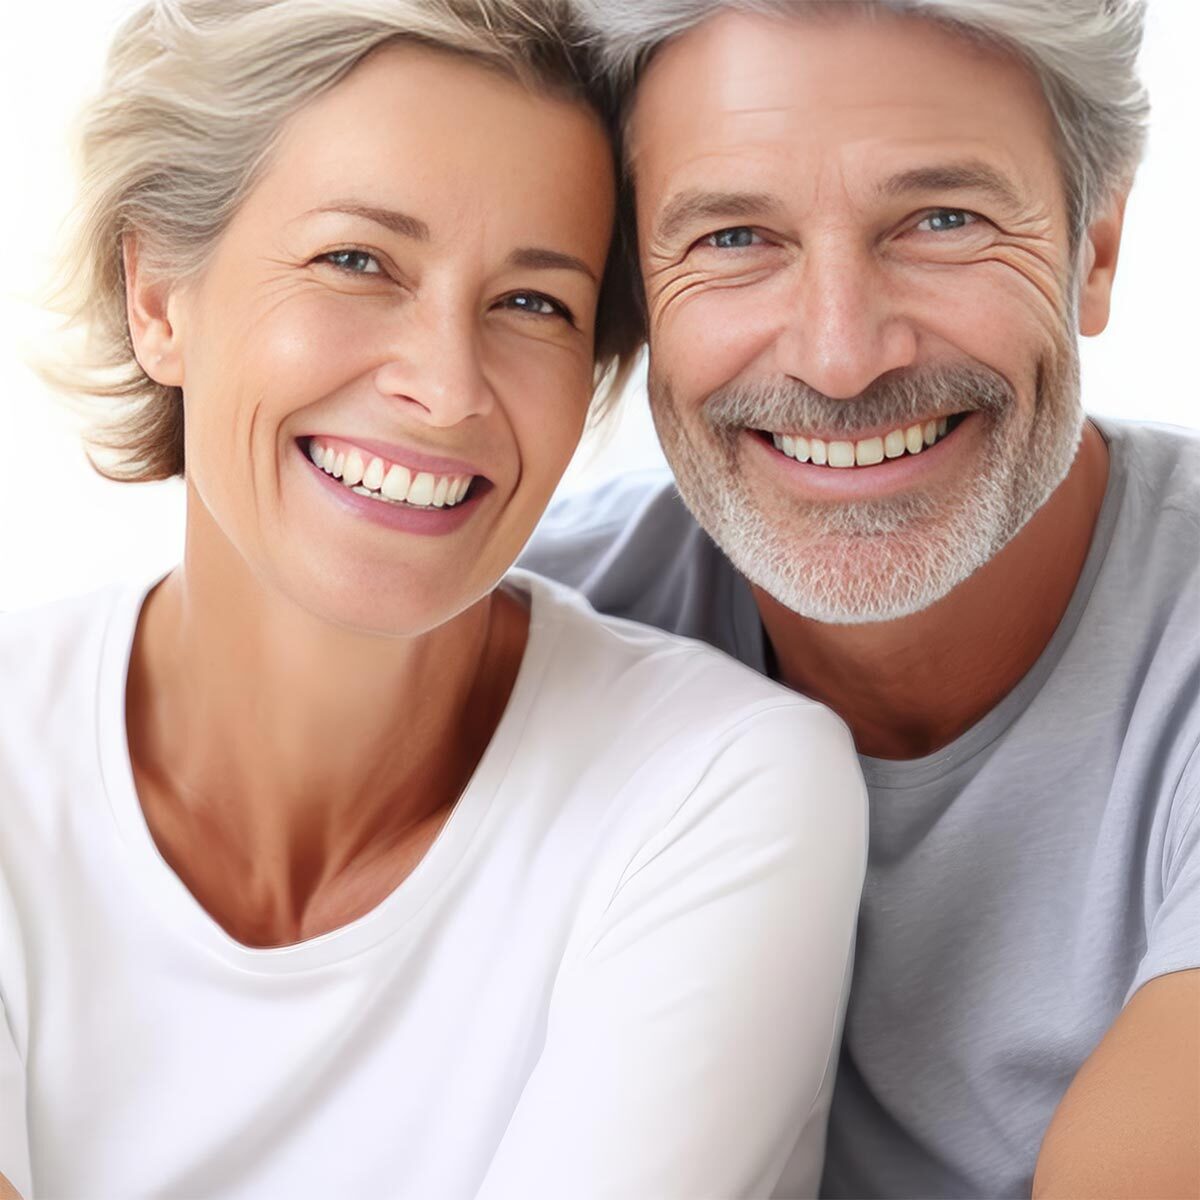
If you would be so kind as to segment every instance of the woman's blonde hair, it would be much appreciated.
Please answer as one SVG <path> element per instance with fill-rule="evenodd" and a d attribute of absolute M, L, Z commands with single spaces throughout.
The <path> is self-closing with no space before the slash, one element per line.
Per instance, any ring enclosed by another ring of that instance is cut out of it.
<path fill-rule="evenodd" d="M 184 468 L 183 403 L 181 389 L 158 384 L 143 371 L 134 354 L 126 313 L 123 241 L 136 232 L 143 267 L 157 277 L 180 281 L 201 270 L 221 233 L 261 175 L 284 121 L 384 44 L 402 39 L 470 57 L 540 91 L 579 100 L 613 126 L 569 0 L 150 0 L 123 24 L 114 39 L 101 92 L 85 114 L 80 143 L 82 181 L 75 228 L 69 243 L 56 300 L 70 327 L 84 333 L 82 348 L 43 373 L 56 387 L 112 403 L 89 433 L 90 448 L 111 451 L 102 464 L 92 453 L 92 466 L 111 479 L 145 482 L 181 474 Z M 612 250 L 601 294 L 596 333 L 596 380 L 605 386 L 601 409 L 623 384 L 642 340 L 628 254 L 619 242 Z"/>

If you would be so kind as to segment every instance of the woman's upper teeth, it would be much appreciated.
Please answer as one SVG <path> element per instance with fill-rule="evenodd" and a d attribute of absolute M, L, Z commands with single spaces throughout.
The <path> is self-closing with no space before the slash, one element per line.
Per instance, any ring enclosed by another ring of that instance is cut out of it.
<path fill-rule="evenodd" d="M 474 477 L 470 475 L 438 475 L 428 472 L 413 471 L 399 464 L 394 464 L 352 448 L 345 450 L 312 438 L 309 442 L 308 453 L 314 464 L 358 493 L 423 507 L 450 507 L 463 500 Z"/>
<path fill-rule="evenodd" d="M 898 458 L 905 454 L 918 454 L 948 432 L 948 418 L 940 418 L 893 430 L 885 435 L 856 440 L 831 440 L 794 435 L 772 434 L 775 448 L 798 461 L 839 468 L 875 465 L 887 459 Z"/>

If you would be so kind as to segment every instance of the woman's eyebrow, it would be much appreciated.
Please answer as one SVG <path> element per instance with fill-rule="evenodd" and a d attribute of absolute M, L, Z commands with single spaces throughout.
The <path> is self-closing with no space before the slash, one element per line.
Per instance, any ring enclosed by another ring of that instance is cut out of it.
<path fill-rule="evenodd" d="M 514 250 L 508 257 L 508 264 L 515 267 L 536 270 L 569 270 L 581 272 L 595 283 L 599 283 L 592 269 L 582 260 L 575 256 L 547 248 L 527 247 Z"/>
<path fill-rule="evenodd" d="M 308 211 L 303 216 L 310 216 L 323 213 L 339 213 L 363 218 L 374 222 L 401 236 L 420 241 L 429 241 L 431 237 L 430 227 L 420 219 L 397 210 L 351 201 L 337 201 Z M 560 251 L 541 247 L 524 247 L 513 251 L 508 258 L 509 265 L 522 268 L 540 270 L 571 270 L 583 273 L 594 282 L 598 282 L 592 269 L 580 258 Z"/>
<path fill-rule="evenodd" d="M 418 218 L 393 209 L 346 200 L 334 202 L 308 211 L 303 216 L 309 216 L 322 213 L 337 213 L 364 218 L 380 225 L 401 236 L 420 241 L 430 241 L 430 230 L 428 225 Z"/>

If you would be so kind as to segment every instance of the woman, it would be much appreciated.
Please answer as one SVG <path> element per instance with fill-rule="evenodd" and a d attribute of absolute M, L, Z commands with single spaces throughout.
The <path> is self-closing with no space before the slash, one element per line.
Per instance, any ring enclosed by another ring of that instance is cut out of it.
<path fill-rule="evenodd" d="M 864 852 L 863 792 L 849 738 L 833 716 L 695 645 L 595 615 L 568 592 L 509 568 L 551 495 L 586 422 L 595 373 L 622 367 L 634 347 L 632 294 L 608 261 L 614 205 L 612 150 L 566 12 L 552 0 L 159 0 L 123 27 L 87 135 L 80 316 L 106 360 L 87 386 L 136 404 L 106 439 L 108 473 L 133 480 L 185 473 L 188 518 L 184 562 L 164 578 L 6 618 L 0 628 L 0 1000 L 0 1168 L 26 1197 L 631 1197 L 763 1194 L 786 1177 L 813 1189 Z"/>

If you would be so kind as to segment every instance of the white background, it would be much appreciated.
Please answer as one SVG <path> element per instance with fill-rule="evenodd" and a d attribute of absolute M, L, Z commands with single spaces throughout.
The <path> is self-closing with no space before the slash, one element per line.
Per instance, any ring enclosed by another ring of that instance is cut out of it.
<path fill-rule="evenodd" d="M 24 364 L 32 344 L 48 327 L 38 304 L 72 192 L 67 132 L 79 108 L 97 84 L 110 31 L 130 6 L 128 0 L 52 0 L 35 4 L 5 0 L 0 59 L 0 155 L 5 177 L 0 193 L 0 226 L 5 231 L 0 274 L 0 610 L 22 606 L 168 566 L 178 558 L 182 542 L 183 497 L 181 484 L 119 485 L 96 477 L 83 458 L 75 422 Z M 1200 301 L 1200 230 L 1195 211 L 1200 192 L 1200 89 L 1195 52 L 1200 43 L 1200 5 L 1193 0 L 1152 0 L 1142 68 L 1154 105 L 1150 150 L 1130 203 L 1112 322 L 1106 335 L 1083 343 L 1084 403 L 1093 412 L 1200 427 L 1200 397 L 1194 384 Z M 625 401 L 620 420 L 599 442 L 585 443 L 562 486 L 573 489 L 624 469 L 662 461 L 645 408 L 644 388 L 635 384 Z"/>

